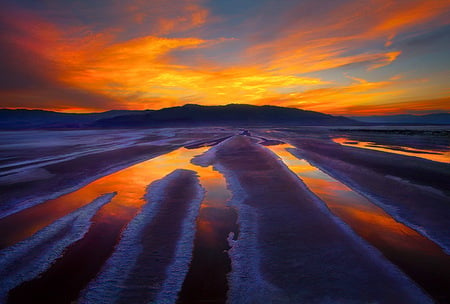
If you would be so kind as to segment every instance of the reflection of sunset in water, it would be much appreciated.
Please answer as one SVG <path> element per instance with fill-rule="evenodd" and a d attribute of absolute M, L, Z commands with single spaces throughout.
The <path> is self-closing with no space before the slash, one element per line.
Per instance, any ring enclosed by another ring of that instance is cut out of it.
<path fill-rule="evenodd" d="M 379 145 L 374 142 L 370 142 L 360 141 L 342 137 L 338 138 L 333 138 L 333 141 L 337 143 L 342 145 L 362 148 L 369 149 L 386 152 L 399 154 L 409 156 L 413 156 L 423 158 L 430 160 L 439 162 L 450 163 L 450 152 L 440 151 L 434 150 L 414 149 L 407 147 L 401 146 Z"/>
<path fill-rule="evenodd" d="M 192 260 L 189 270 L 194 273 L 194 282 L 198 282 L 197 272 L 209 282 L 219 286 L 219 290 L 225 295 L 227 288 L 223 286 L 226 281 L 231 263 L 226 252 L 229 248 L 227 238 L 236 224 L 236 217 L 233 210 L 225 204 L 231 196 L 226 186 L 225 178 L 211 166 L 207 167 L 198 166 L 191 163 L 192 158 L 206 151 L 210 147 L 203 147 L 198 149 L 187 149 L 183 148 L 132 166 L 99 179 L 78 190 L 24 211 L 3 220 L 0 224 L 2 233 L 7 234 L 3 246 L 18 242 L 61 217 L 87 204 L 102 194 L 114 192 L 115 196 L 95 214 L 86 234 L 66 248 L 62 256 L 38 277 L 23 283 L 9 291 L 9 298 L 13 299 L 11 303 L 27 303 L 36 299 L 43 303 L 65 303 L 77 298 L 81 289 L 98 274 L 105 262 L 111 255 L 120 240 L 123 229 L 146 202 L 144 198 L 149 184 L 166 176 L 177 169 L 195 170 L 205 191 L 197 221 Z M 178 192 L 179 188 L 173 187 L 165 194 L 170 202 L 172 196 L 181 200 L 188 199 Z M 183 219 L 169 212 L 161 221 L 169 225 L 171 220 L 179 224 Z M 170 237 L 172 232 L 161 226 L 161 238 Z M 188 284 L 188 292 L 192 290 L 196 293 L 196 287 Z M 175 239 L 175 245 L 181 243 Z M 215 278 L 210 278 L 212 272 Z M 8 230 L 8 226 L 15 229 Z M 154 247 L 149 247 L 151 252 Z M 188 279 L 193 277 L 188 275 Z"/>
<path fill-rule="evenodd" d="M 318 196 L 328 207 L 333 213 L 337 215 L 345 222 L 356 232 L 375 246 L 403 251 L 408 251 L 421 252 L 422 254 L 437 255 L 442 254 L 439 247 L 412 229 L 396 221 L 384 211 L 361 195 L 353 191 L 345 185 L 334 179 L 318 169 L 312 166 L 304 160 L 296 158 L 290 153 L 285 148 L 293 148 L 286 144 L 277 146 L 269 146 L 268 148 L 278 155 L 289 168 L 300 177 L 310 190 Z"/>
<path fill-rule="evenodd" d="M 353 191 L 348 187 L 301 159 L 297 158 L 285 150 L 291 146 L 285 145 L 267 147 L 281 158 L 284 163 L 296 174 L 301 178 L 308 188 L 322 200 L 332 212 L 347 224 L 359 235 L 375 247 L 389 260 L 395 264 L 407 275 L 433 296 L 445 298 L 448 290 L 450 263 L 450 257 L 439 247 L 434 243 L 414 230 L 396 221 L 383 210 L 361 195 Z"/>
<path fill-rule="evenodd" d="M 227 274 L 231 269 L 231 261 L 227 253 L 229 246 L 227 239 L 231 231 L 237 236 L 237 215 L 234 209 L 226 204 L 231 197 L 231 193 L 227 188 L 225 179 L 219 172 L 214 170 L 210 167 L 196 167 L 197 171 L 200 178 L 200 182 L 206 191 L 205 196 L 201 204 L 196 223 L 196 231 L 192 258 L 189 270 L 184 281 L 182 288 L 179 294 L 179 303 L 192 303 L 209 302 L 213 299 L 220 303 L 225 302 L 226 294 L 228 287 Z"/>
<path fill-rule="evenodd" d="M 225 203 L 230 199 L 231 195 L 226 186 L 225 178 L 217 171 L 213 170 L 211 166 L 207 168 L 196 168 L 200 178 L 200 182 L 206 190 L 205 196 L 200 207 L 200 211 L 197 220 L 197 233 L 202 235 L 203 241 L 207 241 L 210 245 L 209 247 L 217 246 L 217 242 L 222 240 L 217 240 L 218 234 L 217 230 L 224 225 L 228 225 L 228 218 L 224 214 L 226 215 L 229 208 Z"/>
<path fill-rule="evenodd" d="M 145 202 L 143 199 L 147 186 L 155 180 L 162 178 L 176 169 L 188 169 L 198 172 L 202 185 L 208 190 L 204 204 L 213 204 L 219 200 L 226 201 L 229 194 L 224 194 L 223 189 L 228 193 L 222 175 L 210 167 L 206 168 L 193 165 L 189 162 L 193 157 L 206 151 L 208 147 L 203 147 L 198 149 L 190 150 L 182 148 L 129 167 L 101 178 L 73 192 L 22 211 L 0 220 L 0 231 L 2 231 L 2 247 L 11 245 L 30 236 L 37 231 L 48 225 L 57 219 L 89 203 L 102 194 L 116 192 L 116 196 L 109 203 L 102 207 L 96 216 L 94 220 L 108 223 L 129 221 Z"/>

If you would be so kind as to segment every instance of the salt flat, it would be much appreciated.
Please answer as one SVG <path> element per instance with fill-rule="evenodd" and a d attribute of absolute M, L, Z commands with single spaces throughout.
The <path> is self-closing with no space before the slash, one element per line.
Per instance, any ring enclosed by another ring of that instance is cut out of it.
<path fill-rule="evenodd" d="M 0 266 L 8 266 L 18 245 L 30 252 L 42 234 L 49 242 L 39 247 L 47 262 L 40 262 L 37 256 L 29 266 L 25 263 L 1 278 L 7 303 L 69 303 L 78 300 L 84 303 L 119 303 L 123 302 L 190 303 L 194 301 L 209 301 L 213 303 L 326 303 L 397 302 L 420 303 L 449 301 L 450 267 L 449 247 L 450 211 L 450 165 L 446 162 L 428 160 L 420 153 L 414 156 L 402 155 L 399 147 L 444 153 L 450 149 L 442 130 L 414 130 L 410 132 L 378 132 L 320 128 L 268 128 L 259 127 L 242 129 L 227 127 L 52 131 L 9 131 L 0 133 Z M 365 232 L 376 216 L 367 209 L 380 208 L 386 223 L 376 239 Z M 332 139 L 346 136 L 348 142 L 365 141 L 393 149 L 382 151 L 337 143 Z M 402 244 L 400 230 L 425 245 L 398 250 L 397 242 Z M 284 152 L 294 159 L 307 161 L 310 167 L 306 173 L 298 174 Z M 340 195 L 344 188 L 368 200 L 363 204 L 351 198 L 351 194 Z M 26 267 L 33 267 L 33 271 L 22 280 Z M 75 224 L 81 213 L 87 215 L 81 224 Z M 203 261 L 212 268 L 201 268 Z M 418 267 L 422 263 L 430 263 L 428 267 Z M 432 283 L 427 285 L 428 277 L 433 277 Z M 327 176 L 335 179 L 326 183 Z"/>

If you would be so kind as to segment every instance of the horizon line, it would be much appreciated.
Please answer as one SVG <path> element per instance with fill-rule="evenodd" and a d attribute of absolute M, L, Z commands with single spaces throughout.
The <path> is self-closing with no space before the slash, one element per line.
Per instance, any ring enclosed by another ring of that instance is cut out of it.
<path fill-rule="evenodd" d="M 309 112 L 313 112 L 325 114 L 334 116 L 353 117 L 387 116 L 409 115 L 412 116 L 423 116 L 439 114 L 450 114 L 450 112 L 437 110 L 426 113 L 415 113 L 401 112 L 394 114 L 391 113 L 387 114 L 356 114 L 331 114 L 323 112 L 302 109 L 302 108 L 284 106 L 280 106 L 268 104 L 260 105 L 256 105 L 245 103 L 232 103 L 220 105 L 206 105 L 191 103 L 187 103 L 182 105 L 169 107 L 165 107 L 158 109 L 113 109 L 96 111 L 96 110 L 91 111 L 87 111 L 79 109 L 75 109 L 59 110 L 38 108 L 18 107 L 17 108 L 9 107 L 0 108 L 0 110 L 16 110 L 37 111 L 50 112 L 64 114 L 78 114 L 82 115 L 95 114 L 99 114 L 114 111 L 137 111 L 141 112 L 150 111 L 157 111 L 165 109 L 174 108 L 179 108 L 190 105 L 202 107 L 221 107 L 233 105 L 238 105 L 260 107 L 273 107 L 295 109 L 304 111 Z"/>

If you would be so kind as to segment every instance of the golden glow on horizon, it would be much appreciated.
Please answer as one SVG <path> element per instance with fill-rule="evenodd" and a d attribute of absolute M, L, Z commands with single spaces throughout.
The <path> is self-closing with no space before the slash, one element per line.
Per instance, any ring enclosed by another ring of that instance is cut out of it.
<path fill-rule="evenodd" d="M 22 90 L 0 90 L 8 108 L 40 108 L 68 112 L 92 112 L 113 109 L 155 109 L 192 103 L 211 105 L 235 103 L 268 104 L 293 107 L 333 114 L 365 115 L 399 113 L 409 109 L 419 112 L 450 111 L 449 103 L 429 102 L 448 99 L 450 92 L 441 86 L 425 81 L 417 87 L 418 78 L 399 77 L 402 71 L 386 72 L 385 68 L 402 59 L 403 51 L 392 47 L 398 35 L 413 29 L 428 29 L 437 24 L 447 23 L 440 17 L 444 11 L 450 9 L 450 1 L 422 1 L 414 0 L 406 2 L 383 0 L 369 4 L 352 1 L 327 14 L 325 23 L 318 19 L 292 20 L 272 39 L 256 39 L 254 34 L 231 63 L 225 63 L 216 58 L 212 60 L 202 53 L 215 50 L 226 57 L 228 46 L 244 42 L 242 38 L 233 36 L 208 38 L 208 26 L 221 21 L 197 0 L 179 1 L 176 11 L 164 5 L 164 0 L 148 2 L 132 1 L 122 8 L 124 16 L 121 22 L 150 27 L 146 33 L 132 38 L 121 38 L 121 25 L 96 31 L 86 27 L 62 27 L 31 12 L 19 11 L 2 18 L 9 28 L 17 30 L 19 34 L 4 33 L 2 41 L 42 59 L 42 66 L 33 67 L 45 78 L 59 86 L 94 97 L 94 102 L 85 101 L 80 94 L 70 98 L 44 87 Z M 341 80 L 328 80 L 323 71 L 333 71 L 350 66 L 358 66 L 364 72 L 341 72 Z M 383 68 L 384 78 L 369 76 Z M 364 47 L 378 41 L 381 45 L 370 50 Z M 186 35 L 187 30 L 195 30 Z"/>
<path fill-rule="evenodd" d="M 200 48 L 216 42 L 192 38 L 175 38 L 146 37 L 111 45 L 94 52 L 90 51 L 89 56 L 79 56 L 80 62 L 74 63 L 72 68 L 66 65 L 67 70 L 60 76 L 61 80 L 71 85 L 91 91 L 96 91 L 114 98 L 118 98 L 130 103 L 134 109 L 160 108 L 165 106 L 180 105 L 179 101 L 194 93 L 193 102 L 199 102 L 205 104 L 219 104 L 232 102 L 241 103 L 251 103 L 271 95 L 274 88 L 287 88 L 305 85 L 309 86 L 326 83 L 316 78 L 281 75 L 263 70 L 257 67 L 218 68 L 214 67 L 203 67 L 196 69 L 186 66 L 171 64 L 169 55 L 169 51 L 191 48 Z M 161 102 L 158 105 L 151 104 L 156 100 Z M 241 97 L 233 100 L 233 96 Z M 167 104 L 171 100 L 176 102 Z"/>

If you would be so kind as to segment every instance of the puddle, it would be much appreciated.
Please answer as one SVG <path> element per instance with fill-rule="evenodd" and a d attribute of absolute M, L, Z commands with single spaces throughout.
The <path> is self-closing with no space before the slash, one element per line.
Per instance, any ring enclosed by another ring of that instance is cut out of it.
<path fill-rule="evenodd" d="M 412 229 L 398 222 L 383 210 L 361 195 L 355 192 L 348 187 L 302 159 L 297 158 L 285 149 L 293 147 L 286 144 L 267 147 L 281 158 L 284 163 L 305 183 L 307 187 L 323 201 L 333 213 L 339 217 L 346 223 L 359 235 L 383 253 L 385 257 L 395 264 L 404 272 L 436 299 L 450 299 L 450 294 L 448 288 L 450 281 L 450 257 L 443 252 L 437 245 Z"/>
<path fill-rule="evenodd" d="M 0 220 L 0 249 L 11 245 L 28 237 L 57 219 L 68 214 L 92 201 L 104 193 L 118 192 L 112 201 L 101 209 L 99 216 L 110 222 L 128 220 L 136 213 L 145 202 L 143 198 L 147 185 L 177 169 L 187 169 L 197 171 L 199 167 L 190 163 L 191 158 L 204 152 L 209 148 L 204 147 L 194 150 L 182 148 L 137 164 L 101 178 L 73 192 L 32 207 L 4 218 Z"/>
<path fill-rule="evenodd" d="M 193 255 L 189 270 L 182 287 L 177 303 L 225 303 L 228 286 L 227 275 L 231 270 L 231 261 L 227 252 L 230 247 L 227 240 L 229 233 L 233 232 L 236 236 L 238 232 L 237 221 L 237 214 L 235 210 L 225 204 L 231 197 L 231 192 L 227 189 L 225 179 L 218 171 L 214 171 L 211 166 L 206 168 L 197 169 L 202 186 L 206 189 L 206 195 L 200 207 L 200 211 L 197 220 L 197 225 L 194 243 Z"/>
<path fill-rule="evenodd" d="M 403 146 L 383 145 L 378 144 L 374 142 L 368 142 L 355 140 L 343 137 L 333 138 L 333 141 L 337 143 L 342 145 L 362 148 L 369 149 L 386 152 L 399 154 L 409 156 L 413 156 L 439 162 L 450 163 L 450 152 L 439 151 L 435 150 L 414 149 L 412 148 Z"/>

